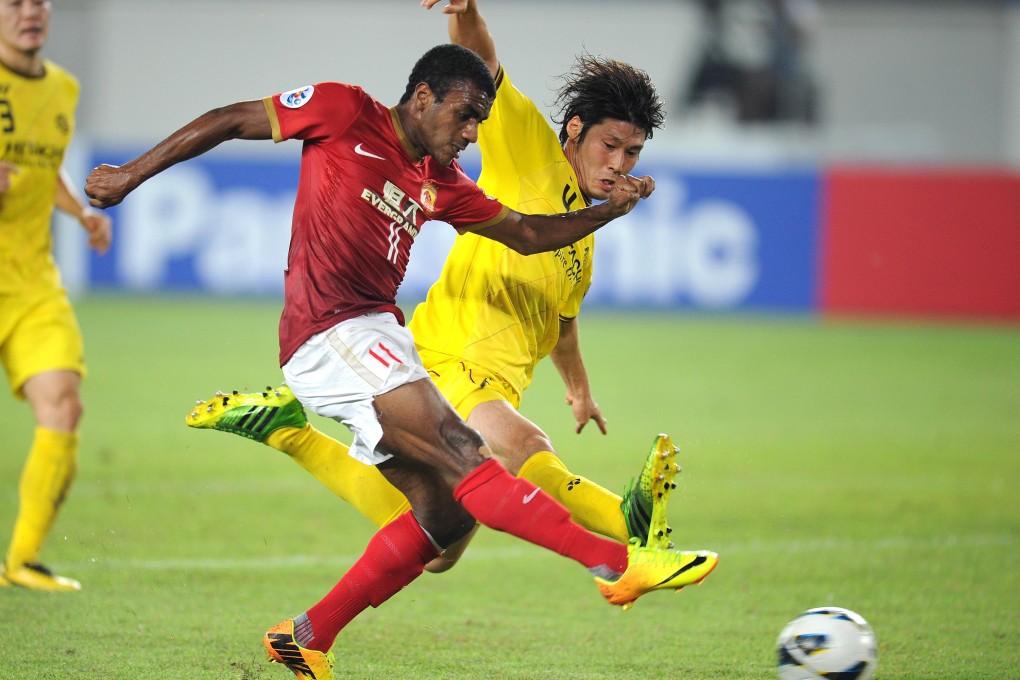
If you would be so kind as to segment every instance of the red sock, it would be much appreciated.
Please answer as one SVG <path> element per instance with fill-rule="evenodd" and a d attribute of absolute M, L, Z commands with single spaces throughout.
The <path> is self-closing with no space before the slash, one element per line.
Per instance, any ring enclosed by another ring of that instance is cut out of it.
<path fill-rule="evenodd" d="M 546 493 L 527 480 L 513 477 L 494 459 L 489 459 L 466 476 L 454 490 L 454 497 L 481 523 L 491 528 L 506 532 L 575 560 L 589 568 L 604 566 L 621 573 L 627 568 L 627 547 L 614 541 L 597 536 L 572 521 L 567 510 Z"/>
<path fill-rule="evenodd" d="M 314 637 L 302 646 L 324 652 L 329 650 L 341 630 L 368 606 L 377 607 L 422 574 L 425 564 L 440 554 L 409 510 L 378 531 L 369 542 L 365 552 L 329 593 L 318 603 L 306 612 Z"/>

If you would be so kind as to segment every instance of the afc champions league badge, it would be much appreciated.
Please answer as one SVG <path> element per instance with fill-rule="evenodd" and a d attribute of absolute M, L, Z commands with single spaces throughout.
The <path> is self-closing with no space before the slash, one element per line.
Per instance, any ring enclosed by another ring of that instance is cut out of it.
<path fill-rule="evenodd" d="M 291 109 L 296 109 L 302 106 L 310 100 L 314 92 L 314 86 L 310 85 L 282 93 L 279 98 L 282 105 Z"/>
<path fill-rule="evenodd" d="M 432 180 L 425 180 L 422 186 L 420 198 L 420 202 L 427 213 L 433 213 L 435 210 L 438 189 L 436 183 Z"/>

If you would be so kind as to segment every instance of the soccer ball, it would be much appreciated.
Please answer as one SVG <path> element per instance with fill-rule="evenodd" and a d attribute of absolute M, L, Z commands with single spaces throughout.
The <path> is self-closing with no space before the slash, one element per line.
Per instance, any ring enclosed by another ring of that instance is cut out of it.
<path fill-rule="evenodd" d="M 877 665 L 877 642 L 873 631 L 864 618 L 852 611 L 837 607 L 821 607 L 807 610 L 788 623 L 781 632 L 776 643 L 778 659 L 778 674 L 781 680 L 870 680 Z"/>

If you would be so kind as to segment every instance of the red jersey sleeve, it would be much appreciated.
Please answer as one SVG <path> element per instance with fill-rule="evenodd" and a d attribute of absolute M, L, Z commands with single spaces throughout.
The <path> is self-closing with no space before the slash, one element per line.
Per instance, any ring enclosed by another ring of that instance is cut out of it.
<path fill-rule="evenodd" d="M 325 82 L 299 88 L 263 99 L 271 120 L 274 141 L 278 142 L 291 139 L 312 140 L 324 140 L 342 134 L 357 116 L 368 98 L 360 87 L 336 82 Z"/>
<path fill-rule="evenodd" d="M 481 188 L 469 177 L 465 174 L 458 164 L 454 163 L 444 178 L 448 180 L 443 185 L 435 187 L 435 195 L 430 197 L 435 207 L 428 217 L 446 222 L 454 227 L 459 233 L 479 231 L 499 222 L 505 218 L 510 209 L 494 198 L 487 196 Z M 425 200 L 426 190 L 422 192 Z"/>

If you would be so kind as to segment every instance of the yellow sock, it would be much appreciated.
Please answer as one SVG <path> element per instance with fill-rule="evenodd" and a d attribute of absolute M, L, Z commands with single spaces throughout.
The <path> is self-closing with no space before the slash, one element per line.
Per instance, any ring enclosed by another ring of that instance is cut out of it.
<path fill-rule="evenodd" d="M 33 443 L 20 479 L 19 488 L 19 508 L 7 557 L 7 566 L 14 567 L 29 562 L 37 562 L 40 550 L 51 529 L 77 470 L 78 434 L 71 432 L 62 432 L 36 426 Z"/>
<path fill-rule="evenodd" d="M 587 479 L 573 474 L 568 470 L 560 459 L 550 452 L 543 451 L 533 454 L 521 467 L 517 475 L 540 487 L 570 511 L 572 519 L 589 530 L 627 544 L 629 537 L 624 517 L 620 508 L 622 498 Z"/>
<path fill-rule="evenodd" d="M 302 428 L 285 427 L 272 432 L 266 440 L 266 444 L 288 455 L 336 495 L 350 504 L 378 526 L 383 526 L 409 510 L 410 506 L 403 494 L 390 484 L 375 467 L 363 463 L 348 455 L 349 447 L 307 424 Z"/>

